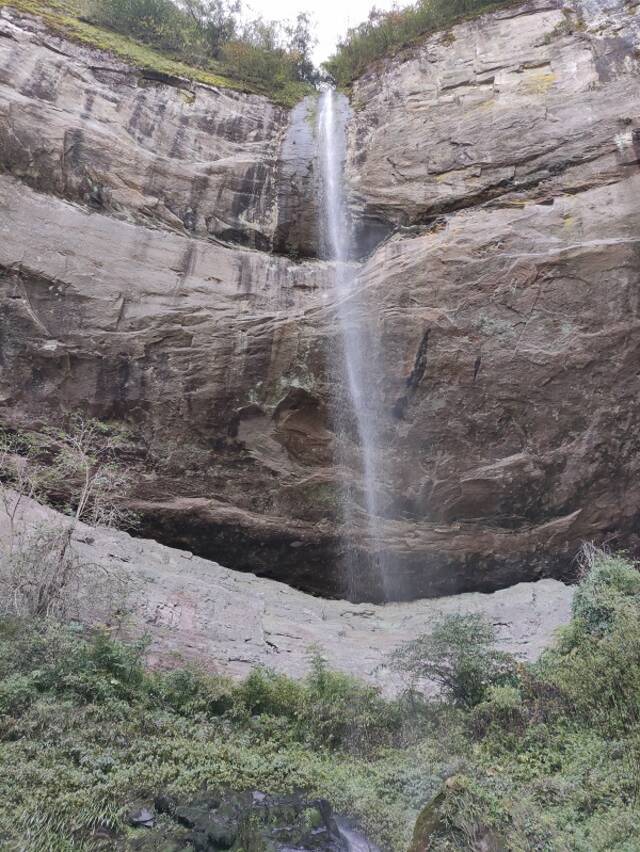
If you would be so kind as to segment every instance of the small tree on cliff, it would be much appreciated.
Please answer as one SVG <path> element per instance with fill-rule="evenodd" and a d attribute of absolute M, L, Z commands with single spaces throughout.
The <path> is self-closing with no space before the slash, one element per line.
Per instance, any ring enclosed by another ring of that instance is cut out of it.
<path fill-rule="evenodd" d="M 76 616 L 91 602 L 91 608 L 106 613 L 120 608 L 126 595 L 124 578 L 112 571 L 83 563 L 72 544 L 74 531 L 80 522 L 110 527 L 128 525 L 134 520 L 118 501 L 128 489 L 130 478 L 115 462 L 115 450 L 120 439 L 96 421 L 75 416 L 67 430 L 48 430 L 40 440 L 21 434 L 0 433 L 0 508 L 3 516 L 0 528 L 4 526 L 4 546 L 0 555 L 0 613 L 22 616 L 55 616 L 61 618 Z M 43 519 L 35 524 L 25 519 L 30 500 L 44 500 L 46 494 L 59 504 L 63 501 L 68 519 Z"/>
<path fill-rule="evenodd" d="M 496 632 L 493 624 L 480 614 L 450 614 L 435 623 L 431 632 L 403 645 L 392 654 L 391 664 L 394 669 L 411 675 L 413 680 L 427 680 L 438 684 L 444 695 L 451 699 L 456 706 L 470 708 L 482 701 L 489 686 L 506 683 L 515 671 L 516 661 L 512 656 L 495 648 Z"/>

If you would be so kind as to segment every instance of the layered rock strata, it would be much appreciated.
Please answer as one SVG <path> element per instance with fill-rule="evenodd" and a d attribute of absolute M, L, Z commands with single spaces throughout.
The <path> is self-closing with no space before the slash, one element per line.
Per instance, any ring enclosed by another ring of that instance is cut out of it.
<path fill-rule="evenodd" d="M 347 174 L 361 247 L 357 299 L 363 322 L 373 323 L 386 355 L 378 389 L 382 399 L 384 537 L 397 579 L 393 595 L 403 598 L 474 589 L 488 590 L 527 578 L 570 575 L 581 540 L 593 539 L 636 548 L 640 496 L 638 302 L 640 279 L 640 103 L 637 8 L 627 3 L 575 5 L 537 0 L 458 25 L 380 66 L 354 85 Z M 339 595 L 339 503 L 329 405 L 334 389 L 325 364 L 337 330 L 328 265 L 314 257 L 318 246 L 313 101 L 306 101 L 290 113 L 258 97 L 155 77 L 50 34 L 36 19 L 3 9 L 0 21 L 0 419 L 11 428 L 35 429 L 77 408 L 127 428 L 130 441 L 124 463 L 137 474 L 130 505 L 141 514 L 142 531 L 234 567 L 274 576 L 318 593 Z M 375 599 L 381 591 L 363 572 L 358 596 Z"/>
<path fill-rule="evenodd" d="M 495 625 L 500 647 L 523 660 L 533 661 L 553 642 L 557 629 L 569 621 L 573 589 L 553 579 L 524 583 L 490 594 L 469 593 L 446 598 L 382 605 L 318 599 L 275 581 L 235 572 L 191 554 L 122 532 L 80 524 L 74 529 L 71 547 L 81 565 L 90 566 L 90 572 L 129 592 L 126 599 L 118 595 L 128 613 L 122 628 L 129 637 L 144 635 L 150 640 L 149 663 L 156 667 L 170 668 L 194 662 L 237 677 L 244 677 L 256 666 L 264 666 L 297 678 L 308 672 L 313 650 L 325 656 L 331 667 L 369 681 L 391 695 L 407 684 L 389 668 L 391 652 L 401 644 L 427 632 L 434 620 L 451 613 L 480 613 Z M 38 525 L 67 524 L 69 519 L 33 501 L 23 500 L 17 514 L 16 537 Z M 107 595 L 79 596 L 82 620 L 115 624 L 113 608 Z M 0 512 L 0 553 L 8 541 L 9 529 L 6 514 Z"/>

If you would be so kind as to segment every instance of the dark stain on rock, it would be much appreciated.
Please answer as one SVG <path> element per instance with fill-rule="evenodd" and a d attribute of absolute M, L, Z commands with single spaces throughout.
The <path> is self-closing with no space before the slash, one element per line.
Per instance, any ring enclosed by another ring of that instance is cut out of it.
<path fill-rule="evenodd" d="M 251 295 L 253 282 L 251 258 L 244 254 L 239 257 L 238 274 L 238 289 L 242 295 Z"/>
<path fill-rule="evenodd" d="M 416 390 L 423 378 L 426 372 L 430 329 L 427 329 L 423 335 L 415 357 L 414 364 L 411 374 L 407 377 L 406 382 L 407 392 L 396 401 L 392 409 L 395 419 L 403 419 L 409 404 Z"/>
<path fill-rule="evenodd" d="M 203 115 L 198 118 L 195 123 L 197 128 L 203 132 L 209 135 L 213 135 L 216 130 L 216 123 L 214 117 L 208 114 L 207 115 Z"/>
<path fill-rule="evenodd" d="M 640 128 L 637 128 L 632 131 L 632 144 L 636 158 L 636 163 L 640 166 Z"/>
<path fill-rule="evenodd" d="M 245 124 L 245 120 L 240 113 L 227 119 L 220 128 L 222 137 L 235 143 L 242 143 L 246 141 L 248 129 Z"/>
<path fill-rule="evenodd" d="M 314 171 L 317 160 L 317 143 L 314 132 L 314 104 L 305 98 L 291 111 L 285 136 L 280 147 L 275 164 L 273 181 L 277 215 L 277 220 L 273 236 L 273 251 L 295 258 L 318 256 L 318 244 L 319 222 L 317 176 Z"/>
<path fill-rule="evenodd" d="M 427 364 L 428 345 L 429 341 L 430 329 L 427 329 L 424 334 L 420 343 L 416 356 L 413 369 L 406 382 L 408 388 L 412 393 L 417 388 L 424 376 L 426 370 Z"/>
<path fill-rule="evenodd" d="M 90 206 L 96 209 L 100 209 L 106 207 L 107 199 L 103 188 L 100 184 L 92 183 L 88 186 L 87 199 Z"/>
<path fill-rule="evenodd" d="M 58 85 L 57 75 L 52 74 L 50 66 L 43 67 L 42 63 L 38 63 L 35 68 L 33 73 L 21 91 L 23 95 L 29 97 L 54 103 L 57 97 Z"/>
<path fill-rule="evenodd" d="M 635 53 L 634 43 L 631 37 L 616 36 L 593 40 L 592 44 L 594 53 L 594 64 L 600 81 L 604 83 L 610 82 L 620 76 L 629 57 L 633 57 Z"/>
<path fill-rule="evenodd" d="M 132 111 L 126 126 L 126 130 L 130 135 L 135 137 L 140 134 L 150 138 L 153 131 L 153 127 L 145 117 L 146 98 L 148 97 L 143 89 L 135 100 Z"/>
<path fill-rule="evenodd" d="M 171 148 L 168 155 L 173 158 L 179 159 L 183 159 L 183 147 L 185 135 L 185 128 L 189 125 L 189 120 L 188 116 L 183 114 L 180 117 L 179 123 L 180 125 L 173 140 Z"/>
<path fill-rule="evenodd" d="M 242 177 L 238 178 L 234 190 L 234 194 L 232 204 L 232 213 L 236 218 L 246 213 L 256 206 L 265 188 L 265 184 L 269 178 L 269 172 L 264 163 L 256 163 L 249 168 Z"/>
<path fill-rule="evenodd" d="M 178 276 L 176 287 L 176 291 L 180 289 L 188 277 L 192 274 L 195 263 L 196 253 L 196 246 L 194 242 L 190 241 L 182 255 L 179 269 L 177 270 Z"/>
<path fill-rule="evenodd" d="M 474 383 L 476 382 L 479 372 L 481 368 L 482 358 L 480 354 L 476 358 L 474 365 L 474 372 L 473 379 Z"/>
<path fill-rule="evenodd" d="M 208 175 L 196 175 L 191 183 L 188 208 L 182 212 L 181 217 L 186 229 L 193 232 L 197 227 L 197 216 L 200 205 L 209 185 L 209 179 Z"/>
<path fill-rule="evenodd" d="M 83 159 L 83 131 L 77 127 L 66 131 L 64 136 L 63 165 L 63 171 L 76 171 L 80 169 Z"/>
<path fill-rule="evenodd" d="M 354 259 L 361 260 L 367 257 L 396 230 L 393 225 L 383 217 L 375 214 L 366 213 L 355 218 L 353 224 L 353 250 Z"/>
<path fill-rule="evenodd" d="M 83 107 L 82 118 L 85 119 L 89 118 L 92 112 L 95 101 L 95 94 L 92 92 L 87 92 L 85 98 L 85 102 Z"/>
<path fill-rule="evenodd" d="M 215 234 L 219 239 L 224 242 L 256 249 L 259 251 L 269 252 L 271 249 L 271 242 L 269 238 L 261 232 L 243 228 L 239 226 L 236 228 L 227 228 L 217 231 L 212 225 L 208 225 L 208 231 Z"/>

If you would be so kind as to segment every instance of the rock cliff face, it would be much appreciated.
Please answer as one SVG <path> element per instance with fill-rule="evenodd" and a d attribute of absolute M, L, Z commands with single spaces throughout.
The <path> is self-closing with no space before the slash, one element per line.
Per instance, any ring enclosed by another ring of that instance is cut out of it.
<path fill-rule="evenodd" d="M 587 3 L 564 9 L 559 2 L 535 1 L 458 25 L 378 68 L 354 85 L 347 171 L 353 214 L 361 240 L 358 309 L 374 324 L 386 355 L 378 389 L 383 400 L 385 536 L 397 576 L 397 597 L 491 588 L 541 575 L 566 575 L 581 540 L 606 538 L 634 548 L 638 526 L 639 472 L 640 103 L 637 5 Z M 318 258 L 313 101 L 305 101 L 289 113 L 261 98 L 153 76 L 48 34 L 37 20 L 3 9 L 0 16 L 0 418 L 7 425 L 32 429 L 75 408 L 127 425 L 131 438 L 125 462 L 138 474 L 132 504 L 141 514 L 145 532 L 228 565 L 277 577 L 314 591 L 340 595 L 338 505 L 329 401 L 333 391 L 326 358 L 336 332 L 329 265 Z M 376 584 L 363 575 L 362 597 L 376 598 Z"/>
<path fill-rule="evenodd" d="M 535 661 L 554 641 L 558 628 L 570 622 L 573 588 L 553 579 L 521 584 L 489 594 L 471 593 L 442 598 L 379 605 L 319 599 L 278 582 L 231 571 L 211 561 L 118 531 L 79 524 L 73 531 L 71 547 L 80 564 L 91 566 L 120 590 L 128 591 L 126 631 L 130 637 L 148 636 L 150 661 L 155 666 L 172 668 L 181 662 L 211 665 L 235 677 L 245 677 L 258 665 L 300 678 L 309 670 L 309 647 L 317 647 L 335 669 L 372 682 L 390 695 L 405 687 L 404 679 L 389 668 L 389 656 L 398 646 L 421 635 L 437 620 L 450 613 L 480 613 L 494 624 L 501 649 L 528 661 Z M 69 519 L 31 500 L 21 500 L 12 534 L 19 539 L 40 523 L 52 527 Z M 104 624 L 114 612 L 104 609 L 104 595 L 94 595 L 88 602 L 80 594 L 77 615 L 85 622 Z M 6 515 L 0 513 L 0 551 L 11 536 Z"/>

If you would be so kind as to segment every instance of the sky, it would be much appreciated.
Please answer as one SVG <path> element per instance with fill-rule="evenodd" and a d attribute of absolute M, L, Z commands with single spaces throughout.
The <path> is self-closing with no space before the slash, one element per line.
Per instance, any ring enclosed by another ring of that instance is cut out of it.
<path fill-rule="evenodd" d="M 394 5 L 392 0 L 276 0 L 244 0 L 243 5 L 244 9 L 266 18 L 279 20 L 294 19 L 298 12 L 303 11 L 308 12 L 315 21 L 315 30 L 318 42 L 313 55 L 314 62 L 317 66 L 332 53 L 338 40 L 350 26 L 356 25 L 367 18 L 369 11 L 374 5 L 379 9 L 388 10 Z"/>

